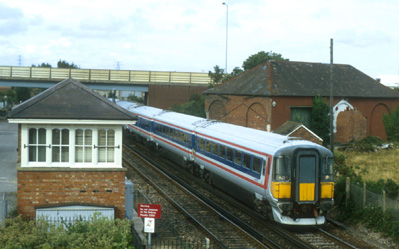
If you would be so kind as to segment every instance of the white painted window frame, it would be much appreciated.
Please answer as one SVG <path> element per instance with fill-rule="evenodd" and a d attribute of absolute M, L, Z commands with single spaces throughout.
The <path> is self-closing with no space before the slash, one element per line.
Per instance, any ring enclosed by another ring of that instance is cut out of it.
<path fill-rule="evenodd" d="M 122 166 L 122 125 L 87 125 L 53 124 L 21 124 L 21 167 L 59 167 L 82 168 L 121 168 Z M 28 146 L 27 148 L 28 142 L 29 128 L 46 128 L 46 145 L 51 145 L 52 141 L 52 129 L 56 128 L 59 129 L 69 129 L 69 162 L 57 163 L 52 163 L 52 149 L 47 146 L 46 149 L 46 162 L 29 162 L 28 159 Z M 88 163 L 79 163 L 75 162 L 75 131 L 78 129 L 92 129 L 92 144 L 98 146 L 98 130 L 103 129 L 111 129 L 115 130 L 115 139 L 114 162 L 110 163 L 98 163 L 98 148 L 92 149 L 92 162 Z"/>

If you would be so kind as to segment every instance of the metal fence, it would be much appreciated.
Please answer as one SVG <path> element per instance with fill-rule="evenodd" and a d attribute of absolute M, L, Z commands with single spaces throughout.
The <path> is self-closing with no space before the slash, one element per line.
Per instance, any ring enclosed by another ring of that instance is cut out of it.
<path fill-rule="evenodd" d="M 352 184 L 347 179 L 347 186 L 346 188 L 347 196 L 350 196 L 350 200 L 356 205 L 356 207 L 364 208 L 368 206 L 375 207 L 381 207 L 384 212 L 389 212 L 395 219 L 399 220 L 399 200 L 395 200 L 390 198 L 386 196 L 385 191 L 380 194 L 375 193 L 367 190 L 367 185 L 359 186 Z"/>
<path fill-rule="evenodd" d="M 177 249 L 186 249 L 193 248 L 191 249 L 204 248 L 224 248 L 216 242 L 211 241 L 208 239 L 199 239 L 193 240 L 182 238 L 180 234 L 174 229 L 175 225 L 167 219 L 169 218 L 165 216 L 158 220 L 157 218 L 155 228 L 156 233 L 152 234 L 151 239 L 151 248 L 164 249 L 170 248 Z M 136 231 L 133 224 L 132 229 L 133 240 L 133 244 L 136 249 L 142 249 L 147 248 L 147 238 L 148 234 L 145 234 L 141 231 Z M 136 209 L 139 203 L 153 204 L 147 196 L 149 193 L 149 187 L 146 189 L 134 189 L 134 206 Z M 158 232 L 160 230 L 168 230 L 166 231 Z"/>
<path fill-rule="evenodd" d="M 145 71 L 121 70 L 111 70 L 89 69 L 78 69 L 56 68 L 32 67 L 22 67 L 0 66 L 0 77 L 14 78 L 19 79 L 43 79 L 56 80 L 68 78 L 73 78 L 77 80 L 88 81 L 103 81 L 123 83 L 154 83 L 193 84 L 202 84 L 206 85 L 212 82 L 211 78 L 208 75 L 208 73 L 182 72 Z"/>

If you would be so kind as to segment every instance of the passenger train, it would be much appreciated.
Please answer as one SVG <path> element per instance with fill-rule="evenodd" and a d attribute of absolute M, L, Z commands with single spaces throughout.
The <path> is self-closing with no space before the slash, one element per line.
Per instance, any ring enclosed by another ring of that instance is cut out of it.
<path fill-rule="evenodd" d="M 325 214 L 332 209 L 334 201 L 334 188 L 332 163 L 333 157 L 331 151 L 320 145 L 307 141 L 258 130 L 173 112 L 129 102 L 123 101 L 117 101 L 118 105 L 138 116 L 137 121 L 127 126 L 134 136 L 175 161 L 196 175 L 259 211 L 267 211 L 274 220 L 280 223 L 290 225 L 320 225 L 325 223 Z"/>

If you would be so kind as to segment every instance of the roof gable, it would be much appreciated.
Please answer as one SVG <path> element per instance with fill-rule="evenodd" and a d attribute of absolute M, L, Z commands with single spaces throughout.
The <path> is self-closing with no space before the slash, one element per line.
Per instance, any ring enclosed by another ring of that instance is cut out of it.
<path fill-rule="evenodd" d="M 203 94 L 251 95 L 249 96 L 300 96 L 304 97 L 313 96 L 330 96 L 330 64 L 302 62 L 282 61 L 269 61 L 243 73 L 223 84 L 212 89 L 206 90 Z M 333 64 L 333 95 L 336 97 L 358 97 L 381 98 L 399 98 L 399 93 L 383 85 L 350 65 Z"/>
<path fill-rule="evenodd" d="M 63 81 L 35 96 L 27 100 L 21 104 L 13 108 L 8 117 L 10 119 L 63 119 L 106 120 L 131 120 L 135 118 L 134 115 L 105 98 L 74 79 L 69 78 Z"/>

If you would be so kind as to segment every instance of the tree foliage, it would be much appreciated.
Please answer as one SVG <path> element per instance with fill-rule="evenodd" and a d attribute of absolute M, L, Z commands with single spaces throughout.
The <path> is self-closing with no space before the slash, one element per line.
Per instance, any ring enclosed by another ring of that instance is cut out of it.
<path fill-rule="evenodd" d="M 214 72 L 210 71 L 208 72 L 208 76 L 212 79 L 212 83 L 217 85 L 221 83 L 224 75 L 224 69 L 222 69 L 217 65 L 215 65 L 214 68 Z"/>
<path fill-rule="evenodd" d="M 80 221 L 72 225 L 68 224 L 60 225 L 56 226 L 42 220 L 33 221 L 26 221 L 19 217 L 12 219 L 6 219 L 5 228 L 0 229 L 0 248 L 84 248 L 88 249 L 93 248 L 130 248 L 132 239 L 130 229 L 130 221 L 126 220 L 109 220 L 102 217 L 97 217 L 89 221 Z"/>
<path fill-rule="evenodd" d="M 47 63 L 43 63 L 36 65 L 32 65 L 32 67 L 38 67 L 51 68 L 52 67 L 51 64 Z"/>
<path fill-rule="evenodd" d="M 59 60 L 57 63 L 57 67 L 60 68 L 66 68 L 79 69 L 79 66 L 78 66 L 72 62 L 73 63 L 68 63 L 67 61 L 63 60 Z"/>
<path fill-rule="evenodd" d="M 281 61 L 288 61 L 288 59 L 284 58 L 283 58 L 281 54 L 272 52 L 273 51 L 267 52 L 261 51 L 256 54 L 249 56 L 243 63 L 242 67 L 245 71 L 255 67 L 265 62 L 270 60 Z"/>
<path fill-rule="evenodd" d="M 388 140 L 393 141 L 399 141 L 399 104 L 393 112 L 391 108 L 390 111 L 388 114 L 383 114 L 383 121 L 388 139 Z"/>
<path fill-rule="evenodd" d="M 57 67 L 60 68 L 66 68 L 79 69 L 79 66 L 78 66 L 72 62 L 73 63 L 69 63 L 65 60 L 61 60 L 61 58 L 57 63 Z M 36 65 L 33 64 L 32 67 L 37 67 L 52 68 L 52 65 L 49 63 L 44 63 L 43 61 L 43 63 Z"/>
<path fill-rule="evenodd" d="M 206 116 L 204 109 L 205 109 L 205 101 L 203 95 L 195 94 L 193 94 L 190 98 L 189 102 L 186 103 L 181 105 L 176 105 L 176 104 L 171 107 L 170 110 L 173 111 L 177 112 L 205 118 Z"/>
<path fill-rule="evenodd" d="M 323 139 L 323 144 L 326 145 L 329 143 L 330 137 L 329 113 L 329 107 L 327 104 L 325 99 L 320 96 L 317 96 L 313 98 L 313 105 L 311 113 L 310 127 L 309 128 L 315 133 Z"/>
<path fill-rule="evenodd" d="M 144 99 L 140 97 L 138 97 L 134 95 L 129 95 L 127 98 L 128 101 L 139 103 L 144 104 Z"/>

